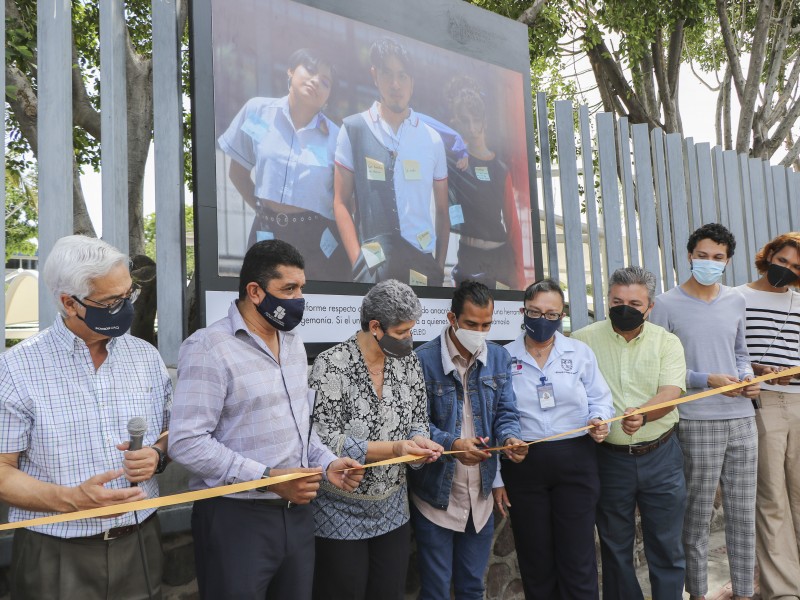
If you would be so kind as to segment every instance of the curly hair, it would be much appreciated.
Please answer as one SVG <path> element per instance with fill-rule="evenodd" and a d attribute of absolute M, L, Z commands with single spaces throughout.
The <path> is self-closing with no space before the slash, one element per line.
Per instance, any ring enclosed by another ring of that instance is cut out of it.
<path fill-rule="evenodd" d="M 800 232 L 788 232 L 777 236 L 758 251 L 755 257 L 755 265 L 758 273 L 762 275 L 767 272 L 771 258 L 778 252 L 787 246 L 794 247 L 800 254 Z M 796 280 L 791 285 L 795 287 L 800 287 L 800 280 Z"/>
<path fill-rule="evenodd" d="M 704 239 L 709 239 L 716 243 L 727 247 L 727 253 L 728 259 L 734 255 L 736 244 L 734 236 L 727 228 L 718 223 L 710 223 L 702 226 L 695 230 L 690 236 L 687 243 L 687 249 L 690 255 L 699 242 Z"/>
<path fill-rule="evenodd" d="M 451 114 L 455 120 L 460 110 L 462 110 L 474 117 L 482 120 L 485 119 L 485 105 L 480 87 L 476 80 L 468 76 L 456 76 L 451 79 L 446 86 L 445 93 Z"/>
<path fill-rule="evenodd" d="M 369 323 L 373 320 L 377 320 L 384 331 L 389 328 L 408 321 L 417 321 L 422 313 L 421 303 L 416 295 L 409 286 L 395 279 L 388 279 L 377 284 L 363 297 L 360 313 L 361 327 L 363 331 L 369 331 Z"/>

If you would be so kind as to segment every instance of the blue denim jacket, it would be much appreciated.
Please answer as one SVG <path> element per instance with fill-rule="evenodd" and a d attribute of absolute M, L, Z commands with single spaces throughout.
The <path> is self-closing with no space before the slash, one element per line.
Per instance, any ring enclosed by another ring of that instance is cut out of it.
<path fill-rule="evenodd" d="M 468 388 L 472 407 L 475 435 L 479 437 L 491 437 L 490 446 L 502 445 L 507 438 L 520 436 L 519 417 L 511 379 L 511 358 L 506 349 L 492 342 L 487 342 L 487 351 L 475 363 L 468 375 Z M 440 336 L 416 349 L 424 374 L 427 393 L 431 439 L 449 450 L 455 440 L 461 437 L 461 428 L 464 392 L 462 383 Z M 436 508 L 445 510 L 449 503 L 451 486 L 455 471 L 455 458 L 445 457 L 440 460 L 409 472 L 409 482 L 416 495 Z M 488 498 L 497 469 L 498 453 L 492 453 L 492 457 L 480 463 L 481 495 Z"/>

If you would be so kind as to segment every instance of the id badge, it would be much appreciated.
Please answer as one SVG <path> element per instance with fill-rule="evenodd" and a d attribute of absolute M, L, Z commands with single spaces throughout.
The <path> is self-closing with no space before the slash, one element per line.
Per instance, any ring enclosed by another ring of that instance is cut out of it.
<path fill-rule="evenodd" d="M 546 409 L 555 408 L 555 400 L 553 386 L 551 383 L 544 383 L 536 387 L 541 409 Z"/>

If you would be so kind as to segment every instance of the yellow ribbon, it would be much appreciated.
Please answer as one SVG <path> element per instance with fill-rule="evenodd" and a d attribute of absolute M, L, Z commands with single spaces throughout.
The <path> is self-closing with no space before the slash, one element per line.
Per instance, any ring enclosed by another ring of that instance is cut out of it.
<path fill-rule="evenodd" d="M 169 506 L 243 492 L 316 475 L 316 472 L 304 473 L 287 474 L 195 491 L 185 492 L 172 495 L 125 503 L 69 513 L 64 513 L 6 524 L 0 524 L 0 531 L 73 521 L 81 519 L 103 517 L 129 512 Z M 800 365 L 777 373 L 766 374 L 749 380 L 703 391 L 696 394 L 657 404 L 639 408 L 628 414 L 618 416 L 602 421 L 597 425 L 589 425 L 530 442 L 525 445 L 531 445 L 586 431 L 599 425 L 611 423 L 621 420 L 629 416 L 672 407 L 714 395 L 736 390 L 750 385 L 784 377 L 800 375 Z M 415 462 L 422 457 L 415 455 L 406 455 L 363 465 L 368 468 Z M 500 451 L 517 447 L 511 445 L 480 449 L 484 451 Z M 443 455 L 454 455 L 468 451 L 444 451 Z M 353 469 L 345 469 L 337 472 L 343 472 Z"/>

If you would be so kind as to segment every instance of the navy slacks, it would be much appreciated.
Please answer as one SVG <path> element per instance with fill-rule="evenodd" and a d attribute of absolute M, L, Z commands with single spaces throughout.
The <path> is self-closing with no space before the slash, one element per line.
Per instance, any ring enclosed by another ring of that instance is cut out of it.
<path fill-rule="evenodd" d="M 531 445 L 525 461 L 517 464 L 503 460 L 501 471 L 510 503 L 510 517 L 526 600 L 595 600 L 599 597 L 598 576 L 594 536 L 595 510 L 600 491 L 595 443 L 587 434 L 579 437 Z"/>

